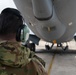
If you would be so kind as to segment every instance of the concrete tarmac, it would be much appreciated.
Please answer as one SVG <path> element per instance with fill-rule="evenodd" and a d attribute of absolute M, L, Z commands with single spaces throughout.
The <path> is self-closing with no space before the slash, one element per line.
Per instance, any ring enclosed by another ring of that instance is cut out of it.
<path fill-rule="evenodd" d="M 54 44 L 53 50 L 46 51 L 48 50 L 45 49 L 45 45 L 47 44 L 48 45 L 52 45 L 50 43 L 45 43 L 47 42 L 40 40 L 42 41 L 40 41 L 38 46 L 36 46 L 36 51 L 41 51 L 36 53 L 36 54 L 43 59 L 46 63 L 46 64 L 45 68 L 48 73 L 48 75 L 76 75 L 76 42 L 73 40 L 67 43 L 69 47 L 69 49 L 65 51 L 62 50 L 62 48 L 58 47 L 55 45 Z M 62 45 L 64 46 L 67 44 L 65 43 Z"/>

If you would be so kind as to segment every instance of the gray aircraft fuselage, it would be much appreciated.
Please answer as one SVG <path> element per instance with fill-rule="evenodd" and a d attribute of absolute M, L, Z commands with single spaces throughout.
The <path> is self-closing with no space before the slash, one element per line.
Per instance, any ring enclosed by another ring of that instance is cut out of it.
<path fill-rule="evenodd" d="M 39 37 L 44 40 L 48 42 L 56 42 L 58 43 L 70 41 L 72 38 L 73 40 L 73 37 L 76 31 L 76 0 L 14 0 L 15 3 L 18 9 L 19 9 L 23 16 L 25 20 L 25 21 L 31 30 Z"/>

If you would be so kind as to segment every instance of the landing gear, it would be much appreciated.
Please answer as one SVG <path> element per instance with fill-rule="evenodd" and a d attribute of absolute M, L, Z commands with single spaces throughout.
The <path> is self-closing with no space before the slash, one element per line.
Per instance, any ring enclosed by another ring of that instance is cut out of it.
<path fill-rule="evenodd" d="M 65 50 L 64 51 L 68 49 L 68 45 L 67 42 L 65 47 L 63 47 L 62 43 L 57 43 L 57 47 L 61 47 L 63 49 L 61 50 Z M 51 48 L 49 45 L 45 45 L 46 50 L 49 50 L 53 48 L 54 44 L 53 42 L 51 46 Z"/>
<path fill-rule="evenodd" d="M 33 43 L 29 43 L 29 46 L 27 46 L 31 49 L 30 50 L 35 52 L 35 44 Z"/>
<path fill-rule="evenodd" d="M 24 46 L 30 49 L 30 50 L 35 52 L 36 48 L 35 44 L 33 43 L 29 43 Z"/>
<path fill-rule="evenodd" d="M 49 45 L 45 45 L 46 50 L 50 50 L 50 46 Z"/>

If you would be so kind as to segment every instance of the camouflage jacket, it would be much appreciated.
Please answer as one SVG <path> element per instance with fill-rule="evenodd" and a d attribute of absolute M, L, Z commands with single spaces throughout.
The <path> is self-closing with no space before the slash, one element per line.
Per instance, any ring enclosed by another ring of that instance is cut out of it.
<path fill-rule="evenodd" d="M 40 58 L 34 54 L 35 53 L 29 50 L 29 49 L 25 47 L 20 45 L 20 44 L 16 42 L 12 43 L 14 42 L 1 42 L 0 45 L 0 75 L 47 75 L 47 74 L 44 69 L 45 62 Z"/>

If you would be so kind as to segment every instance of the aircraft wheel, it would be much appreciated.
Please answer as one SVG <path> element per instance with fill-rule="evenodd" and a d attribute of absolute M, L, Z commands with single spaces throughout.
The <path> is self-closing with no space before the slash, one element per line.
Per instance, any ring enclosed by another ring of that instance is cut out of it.
<path fill-rule="evenodd" d="M 30 43 L 29 46 L 30 50 L 35 52 L 36 48 L 35 49 L 35 44 L 34 43 Z"/>

